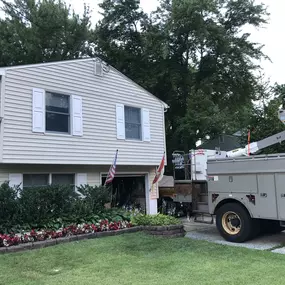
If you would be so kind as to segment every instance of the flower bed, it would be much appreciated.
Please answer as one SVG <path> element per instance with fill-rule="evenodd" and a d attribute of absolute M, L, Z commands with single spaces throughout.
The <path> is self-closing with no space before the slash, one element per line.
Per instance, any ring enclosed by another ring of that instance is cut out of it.
<path fill-rule="evenodd" d="M 87 234 L 91 234 L 103 232 L 117 231 L 122 229 L 131 228 L 132 224 L 127 221 L 110 222 L 107 220 L 101 220 L 95 224 L 90 224 L 86 223 L 82 224 L 68 226 L 55 231 L 49 230 L 40 230 L 42 231 L 31 230 L 30 232 L 26 232 L 10 234 L 0 234 L 0 247 L 9 247 L 18 245 L 23 244 L 32 243 L 61 238 L 74 236 Z"/>

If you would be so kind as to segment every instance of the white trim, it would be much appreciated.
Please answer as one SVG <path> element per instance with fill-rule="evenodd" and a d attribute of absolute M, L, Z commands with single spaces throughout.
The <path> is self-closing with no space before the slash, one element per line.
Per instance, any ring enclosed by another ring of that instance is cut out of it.
<path fill-rule="evenodd" d="M 0 92 L 1 100 L 0 113 L 0 117 L 2 117 L 3 118 L 1 122 L 0 123 L 0 160 L 2 163 L 3 159 L 3 155 L 4 139 L 4 130 L 5 118 L 4 120 L 5 114 L 5 107 L 4 109 L 5 103 L 5 89 L 6 77 L 7 76 L 3 75 L 1 77 L 1 88 Z"/>
<path fill-rule="evenodd" d="M 149 214 L 150 212 L 150 190 L 149 192 L 150 188 L 150 181 L 149 177 L 150 177 L 149 171 L 145 176 L 145 192 L 146 208 L 146 214 Z"/>
<path fill-rule="evenodd" d="M 167 155 L 166 140 L 166 136 L 165 121 L 165 113 L 163 108 L 162 111 L 163 114 L 162 119 L 163 127 L 164 139 L 164 143 L 165 159 L 165 166 L 167 166 Z"/>
<path fill-rule="evenodd" d="M 59 65 L 69 63 L 74 63 L 80 61 L 84 62 L 85 61 L 92 61 L 95 59 L 90 57 L 85 59 L 80 59 L 64 60 L 51 62 L 43 63 L 30 64 L 22 65 L 7 67 L 6 66 L 5 71 L 9 70 L 20 69 L 33 67 L 50 66 L 55 65 Z"/>
<path fill-rule="evenodd" d="M 6 72 L 6 68 L 0 68 L 0 76 L 5 76 Z"/>

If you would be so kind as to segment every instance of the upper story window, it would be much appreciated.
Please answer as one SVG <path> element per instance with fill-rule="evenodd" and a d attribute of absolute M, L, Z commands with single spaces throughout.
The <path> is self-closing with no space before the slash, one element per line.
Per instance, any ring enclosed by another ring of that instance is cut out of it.
<path fill-rule="evenodd" d="M 46 127 L 46 131 L 66 133 L 70 133 L 70 96 L 61 94 L 55 93 L 46 92 Z"/>
<path fill-rule="evenodd" d="M 132 139 L 141 140 L 142 138 L 142 133 L 141 114 L 141 109 L 133 107 L 126 106 L 124 107 L 125 119 L 125 135 L 126 139 Z"/>

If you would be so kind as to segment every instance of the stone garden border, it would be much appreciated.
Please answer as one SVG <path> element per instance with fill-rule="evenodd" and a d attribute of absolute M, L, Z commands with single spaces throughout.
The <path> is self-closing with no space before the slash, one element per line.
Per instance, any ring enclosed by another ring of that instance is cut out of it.
<path fill-rule="evenodd" d="M 119 235 L 127 233 L 132 233 L 142 231 L 146 232 L 147 234 L 166 237 L 172 238 L 177 237 L 184 237 L 185 233 L 183 225 L 171 225 L 167 226 L 137 226 L 129 228 L 118 230 L 107 231 L 76 235 L 61 238 L 51 239 L 43 241 L 39 241 L 26 243 L 8 247 L 0 247 L 0 254 L 4 254 L 16 252 L 21 252 L 30 250 L 35 249 L 43 248 L 60 244 L 82 240 L 99 238 L 111 236 Z"/>
<path fill-rule="evenodd" d="M 186 232 L 185 233 L 184 226 L 179 224 L 179 225 L 160 226 L 146 226 L 142 229 L 147 233 L 153 235 L 159 236 L 170 237 L 184 237 Z"/>

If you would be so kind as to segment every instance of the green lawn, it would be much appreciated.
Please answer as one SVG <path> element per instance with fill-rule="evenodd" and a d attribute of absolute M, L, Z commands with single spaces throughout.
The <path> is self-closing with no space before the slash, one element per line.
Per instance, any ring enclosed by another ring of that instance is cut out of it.
<path fill-rule="evenodd" d="M 101 285 L 110 284 L 157 284 L 162 285 L 166 284 L 221 285 L 229 285 L 233 284 L 242 285 L 254 284 L 263 285 L 285 284 L 285 276 L 284 272 L 285 256 L 271 253 L 226 246 L 191 240 L 187 238 L 171 239 L 158 238 L 139 233 L 70 243 L 28 252 L 0 256 L 0 284 L 7 285 L 19 284 L 23 285 L 70 284 L 97 284 Z"/>

